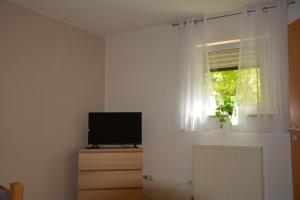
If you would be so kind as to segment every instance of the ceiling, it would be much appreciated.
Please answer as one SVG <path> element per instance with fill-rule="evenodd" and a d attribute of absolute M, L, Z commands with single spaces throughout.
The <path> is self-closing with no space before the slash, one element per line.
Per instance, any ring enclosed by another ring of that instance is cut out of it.
<path fill-rule="evenodd" d="M 58 20 L 98 35 L 102 36 L 106 36 L 163 26 L 170 25 L 184 18 L 197 15 L 210 15 L 208 16 L 239 10 L 245 6 L 252 5 L 263 2 L 270 2 L 267 0 L 12 0 L 16 3 Z"/>

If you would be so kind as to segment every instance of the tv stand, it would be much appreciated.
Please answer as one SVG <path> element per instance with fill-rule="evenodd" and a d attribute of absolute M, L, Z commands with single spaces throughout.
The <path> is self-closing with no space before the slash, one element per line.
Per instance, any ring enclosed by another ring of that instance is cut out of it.
<path fill-rule="evenodd" d="M 102 147 L 98 149 L 89 149 L 83 148 L 79 150 L 78 159 L 78 200 L 121 200 L 143 200 L 143 191 L 142 189 L 143 181 L 142 177 L 143 173 L 143 149 L 138 147 L 134 148 L 132 146 L 123 148 L 121 147 L 116 148 Z"/>

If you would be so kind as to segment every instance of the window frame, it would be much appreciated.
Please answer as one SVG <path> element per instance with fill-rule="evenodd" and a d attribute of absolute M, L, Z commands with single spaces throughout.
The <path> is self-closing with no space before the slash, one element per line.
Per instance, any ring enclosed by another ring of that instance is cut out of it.
<path fill-rule="evenodd" d="M 214 72 L 221 72 L 228 71 L 239 70 L 239 66 L 232 66 L 224 67 L 214 68 L 210 68 L 213 67 L 209 65 L 209 73 Z M 251 112 L 252 113 L 248 115 L 248 117 L 252 117 L 257 116 L 257 107 L 258 103 L 254 104 L 247 104 L 246 106 L 250 108 Z M 213 50 L 208 52 L 208 54 L 212 52 L 218 52 L 234 50 L 239 49 L 239 53 L 240 52 L 240 48 L 227 48 L 229 49 Z M 209 117 L 216 117 L 215 112 L 209 114 Z M 208 64 L 210 63 L 209 60 L 209 55 L 208 58 Z"/>

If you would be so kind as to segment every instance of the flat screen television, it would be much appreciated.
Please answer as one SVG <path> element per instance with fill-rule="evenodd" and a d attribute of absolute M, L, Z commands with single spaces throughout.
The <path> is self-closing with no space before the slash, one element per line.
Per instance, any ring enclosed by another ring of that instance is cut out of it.
<path fill-rule="evenodd" d="M 88 143 L 93 146 L 97 148 L 97 145 L 132 145 L 136 146 L 137 145 L 142 144 L 142 112 L 89 112 L 88 125 L 89 130 L 88 139 Z"/>

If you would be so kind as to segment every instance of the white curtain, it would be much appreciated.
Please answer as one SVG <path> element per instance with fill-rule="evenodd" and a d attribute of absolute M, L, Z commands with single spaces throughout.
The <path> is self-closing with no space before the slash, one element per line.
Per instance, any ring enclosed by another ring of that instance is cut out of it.
<path fill-rule="evenodd" d="M 210 114 L 214 114 L 213 110 L 215 107 L 211 88 L 209 68 L 207 57 L 205 29 L 206 20 L 197 23 L 194 18 L 181 22 L 178 28 L 179 39 L 178 44 L 177 67 L 176 92 L 174 99 L 173 113 L 171 127 L 177 130 L 190 131 L 205 131 L 218 127 L 218 123 L 214 117 L 209 117 Z"/>
<path fill-rule="evenodd" d="M 237 105 L 234 118 L 235 121 L 238 117 L 238 125 L 232 128 L 233 130 L 263 132 L 285 131 L 288 125 L 288 96 L 287 89 L 288 74 L 287 51 L 287 6 L 286 2 L 278 2 L 275 8 L 267 8 L 263 6 L 257 6 L 254 12 L 249 12 L 249 10 L 245 10 L 242 15 L 241 24 L 240 59 L 239 64 L 239 78 L 237 90 Z"/>

